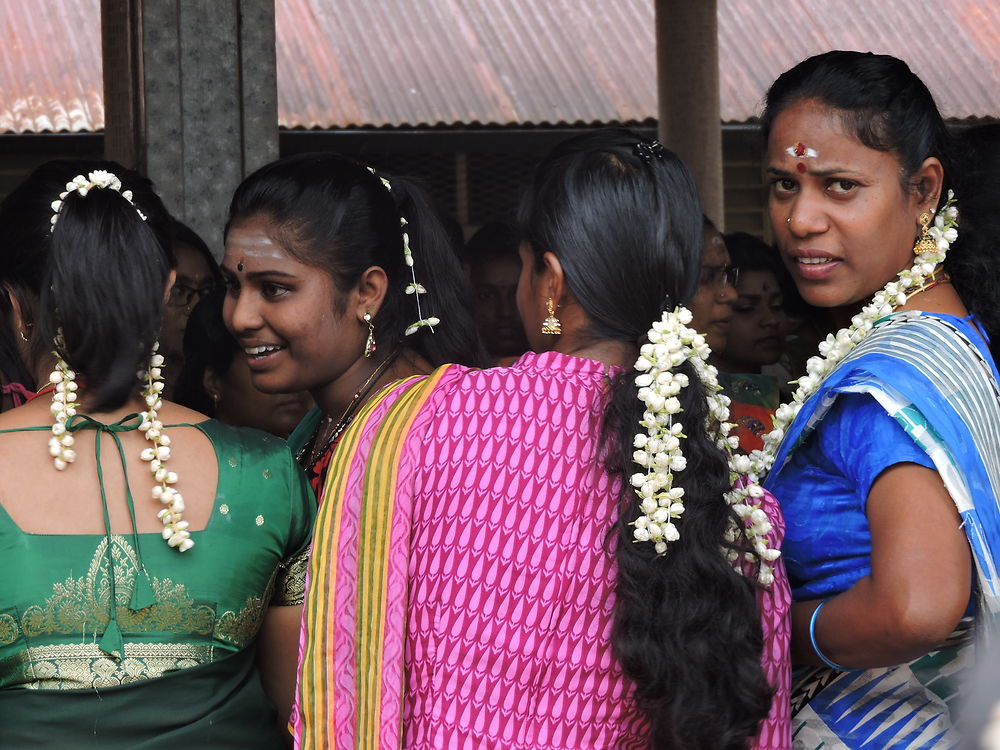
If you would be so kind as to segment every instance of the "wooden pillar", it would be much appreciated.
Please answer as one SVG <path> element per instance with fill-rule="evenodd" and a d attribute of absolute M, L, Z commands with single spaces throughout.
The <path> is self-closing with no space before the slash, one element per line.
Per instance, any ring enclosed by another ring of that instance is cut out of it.
<path fill-rule="evenodd" d="M 661 141 L 680 156 L 692 172 L 697 183 L 705 213 L 723 230 L 724 215 L 722 153 L 718 52 L 717 0 L 656 0 L 657 61 L 659 132 Z"/>
<path fill-rule="evenodd" d="M 106 155 L 150 176 L 169 210 L 199 233 L 217 255 L 221 254 L 223 224 L 233 190 L 248 173 L 278 156 L 278 145 L 274 0 L 102 0 L 102 20 L 106 111 Z"/>
<path fill-rule="evenodd" d="M 137 32 L 141 27 L 139 0 L 101 0 L 101 27 L 105 121 L 104 148 L 106 158 L 117 161 L 130 168 L 143 171 L 144 157 L 142 145 L 145 141 L 142 88 L 142 62 L 140 36 Z"/>

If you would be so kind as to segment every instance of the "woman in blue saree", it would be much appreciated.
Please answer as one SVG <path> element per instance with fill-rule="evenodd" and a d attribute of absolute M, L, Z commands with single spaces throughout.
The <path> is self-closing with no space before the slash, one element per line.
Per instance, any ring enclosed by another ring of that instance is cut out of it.
<path fill-rule="evenodd" d="M 953 725 L 976 630 L 985 631 L 1000 608 L 997 569 L 1000 550 L 1000 390 L 988 338 L 998 327 L 996 267 L 977 257 L 977 246 L 956 242 L 959 218 L 948 189 L 953 179 L 948 135 L 927 87 L 897 58 L 852 52 L 833 52 L 808 59 L 778 78 L 770 90 L 763 125 L 768 140 L 769 208 L 777 245 L 805 300 L 841 313 L 846 327 L 829 337 L 799 383 L 796 401 L 779 409 L 763 453 L 754 457 L 757 470 L 770 469 L 766 485 L 782 503 L 788 524 L 784 554 L 793 588 L 793 662 L 799 665 L 793 690 L 793 739 L 795 748 L 948 748 L 960 742 Z"/>

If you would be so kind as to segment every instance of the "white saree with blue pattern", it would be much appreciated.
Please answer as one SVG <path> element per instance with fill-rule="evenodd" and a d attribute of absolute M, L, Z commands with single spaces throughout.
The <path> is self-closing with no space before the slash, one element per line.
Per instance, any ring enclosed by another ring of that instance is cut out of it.
<path fill-rule="evenodd" d="M 959 746 L 960 738 L 953 727 L 961 703 L 964 678 L 973 659 L 973 634 L 993 631 L 1000 612 L 1000 396 L 998 371 L 976 328 L 966 319 L 904 311 L 880 320 L 874 331 L 840 363 L 802 408 L 785 436 L 766 484 L 782 502 L 791 530 L 799 500 L 822 490 L 810 485 L 808 476 L 797 476 L 793 458 L 843 395 L 858 394 L 869 396 L 906 432 L 924 463 L 938 471 L 961 516 L 976 566 L 976 601 L 954 634 L 937 650 L 904 665 L 859 671 L 844 671 L 811 667 L 798 670 L 793 681 L 793 748 L 809 750 L 908 748 L 940 750 Z M 806 600 L 839 592 L 811 593 L 806 585 L 796 598 Z M 846 438 L 864 447 L 864 435 L 852 434 Z M 791 577 L 795 560 L 787 560 Z M 826 511 L 810 506 L 806 512 Z M 855 579 L 868 573 L 858 570 Z M 839 550 L 827 550 L 834 558 Z M 823 549 L 810 552 L 823 556 Z"/>

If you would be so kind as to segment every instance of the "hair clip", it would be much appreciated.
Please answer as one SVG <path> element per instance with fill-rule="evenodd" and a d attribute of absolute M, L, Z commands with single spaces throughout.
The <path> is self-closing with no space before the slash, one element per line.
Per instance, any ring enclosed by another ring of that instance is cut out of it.
<path fill-rule="evenodd" d="M 651 163 L 653 158 L 661 158 L 665 150 L 663 146 L 658 140 L 653 139 L 648 141 L 644 140 L 640 141 L 634 146 L 633 151 L 636 155 L 643 159 L 647 164 Z"/>

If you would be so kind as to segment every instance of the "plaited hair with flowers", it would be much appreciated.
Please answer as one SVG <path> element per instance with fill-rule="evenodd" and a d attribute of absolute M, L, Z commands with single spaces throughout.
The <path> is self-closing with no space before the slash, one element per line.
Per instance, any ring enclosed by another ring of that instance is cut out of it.
<path fill-rule="evenodd" d="M 164 506 L 157 514 L 163 525 L 163 537 L 169 546 L 183 552 L 194 546 L 187 523 L 183 518 L 184 503 L 181 495 L 174 486 L 178 480 L 176 473 L 168 470 L 166 464 L 170 457 L 170 439 L 165 433 L 157 413 L 162 406 L 161 394 L 164 388 L 162 373 L 164 358 L 157 353 L 158 344 L 153 343 L 148 366 L 138 373 L 145 410 L 140 414 L 141 420 L 139 427 L 151 445 L 141 451 L 140 457 L 149 464 L 155 483 L 151 495 Z M 60 329 L 55 336 L 53 356 L 56 362 L 49 379 L 52 390 L 52 412 L 54 419 L 49 446 L 55 469 L 62 471 L 76 460 L 75 441 L 72 424 L 79 411 L 79 378 L 63 357 L 68 345 Z M 106 190 L 116 192 L 133 207 L 138 218 L 145 223 L 148 217 L 135 205 L 132 190 L 122 190 L 122 180 L 108 170 L 92 170 L 85 175 L 79 174 L 66 184 L 66 188 L 52 204 L 51 231 L 54 232 L 66 199 L 72 192 L 84 199 L 92 190 Z"/>

